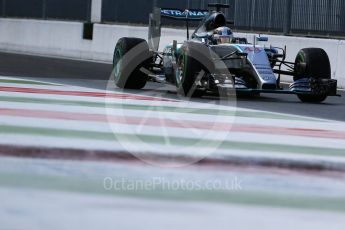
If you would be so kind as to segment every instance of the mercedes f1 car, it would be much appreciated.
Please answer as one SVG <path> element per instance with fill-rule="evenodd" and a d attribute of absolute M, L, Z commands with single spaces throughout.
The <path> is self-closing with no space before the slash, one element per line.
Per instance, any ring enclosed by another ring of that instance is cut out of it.
<path fill-rule="evenodd" d="M 247 39 L 233 36 L 231 29 L 227 27 L 228 22 L 221 10 L 230 6 L 223 4 L 208 4 L 214 10 L 188 10 L 184 11 L 173 9 L 165 9 L 155 8 L 150 17 L 148 41 L 137 38 L 120 38 L 116 45 L 113 62 L 113 74 L 116 85 L 121 88 L 128 89 L 142 89 L 148 81 L 175 85 L 179 94 L 186 97 L 201 96 L 207 93 L 216 93 L 232 91 L 241 94 L 259 95 L 265 93 L 296 94 L 302 102 L 317 103 L 323 102 L 329 96 L 337 96 L 337 81 L 331 79 L 331 70 L 329 58 L 324 50 L 319 48 L 305 48 L 298 53 L 294 62 L 286 61 L 286 48 L 267 47 L 257 45 L 257 41 L 268 41 L 266 37 L 257 37 L 252 44 L 248 43 Z M 163 51 L 159 51 L 159 46 L 161 35 L 161 17 L 187 21 L 187 40 L 182 43 L 175 41 L 165 47 Z M 281 75 L 287 75 L 293 77 L 293 82 L 288 89 L 282 89 L 280 79 Z M 200 24 L 189 39 L 189 21 L 201 20 Z"/>

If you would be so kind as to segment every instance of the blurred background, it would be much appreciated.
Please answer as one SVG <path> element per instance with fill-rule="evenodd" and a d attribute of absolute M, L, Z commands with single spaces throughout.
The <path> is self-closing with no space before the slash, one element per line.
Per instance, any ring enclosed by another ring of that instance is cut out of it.
<path fill-rule="evenodd" d="M 249 31 L 268 32 L 292 34 L 323 36 L 345 36 L 345 2 L 341 0 L 282 0 L 278 1 L 270 0 L 220 0 L 216 2 L 230 4 L 230 9 L 226 10 L 227 18 L 235 22 L 234 28 L 240 30 Z M 1 17 L 48 19 L 86 21 L 91 21 L 91 0 L 0 0 L 0 13 Z M 213 0 L 177 0 L 173 1 L 163 0 L 102 0 L 102 11 L 101 22 L 108 23 L 117 23 L 148 24 L 148 15 L 152 10 L 153 5 L 164 8 L 193 9 L 207 9 L 207 4 L 215 1 Z M 174 25 L 174 22 L 169 21 L 170 25 Z"/>

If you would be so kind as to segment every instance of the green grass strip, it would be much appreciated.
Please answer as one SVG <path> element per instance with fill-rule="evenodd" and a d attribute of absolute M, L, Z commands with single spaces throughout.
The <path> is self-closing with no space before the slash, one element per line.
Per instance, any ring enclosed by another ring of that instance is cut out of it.
<path fill-rule="evenodd" d="M 205 202 L 227 204 L 239 204 L 244 205 L 289 208 L 307 210 L 315 210 L 330 211 L 345 212 L 345 197 L 332 197 L 325 194 L 322 196 L 309 196 L 308 194 L 296 195 L 268 192 L 262 191 L 246 190 L 245 186 L 242 190 L 235 191 L 215 190 L 164 190 L 156 185 L 155 189 L 141 190 L 106 190 L 103 186 L 103 178 L 83 178 L 76 176 L 62 176 L 32 175 L 28 173 L 21 174 L 17 173 L 0 172 L 0 186 L 13 188 L 17 189 L 21 189 L 25 188 L 52 191 L 72 192 L 81 194 L 113 196 L 124 197 L 130 197 L 147 199 L 186 202 Z"/>
<path fill-rule="evenodd" d="M 224 140 L 214 140 L 190 138 L 178 137 L 168 137 L 171 146 L 180 146 L 185 147 L 196 146 L 199 148 L 213 148 L 231 150 L 257 151 L 264 152 L 281 153 L 302 154 L 324 156 L 336 156 L 345 157 L 345 149 L 328 148 L 320 147 L 298 146 L 278 144 L 269 144 L 249 142 L 239 142 Z M 91 140 L 116 141 L 123 142 L 133 142 L 133 144 L 143 142 L 147 144 L 165 144 L 167 137 L 150 135 L 122 134 L 118 133 L 90 131 L 83 131 L 60 129 L 42 128 L 30 127 L 14 126 L 0 125 L 0 134 L 34 135 L 61 138 L 66 138 L 71 139 L 71 138 Z"/>
<path fill-rule="evenodd" d="M 21 84 L 34 85 L 38 85 L 55 86 L 60 86 L 62 85 L 51 83 L 41 82 L 37 81 L 27 80 L 8 79 L 0 79 L 0 83 L 6 83 Z"/>
<path fill-rule="evenodd" d="M 99 108 L 104 108 L 106 107 L 115 109 L 132 110 L 148 111 L 157 112 L 166 112 L 181 113 L 202 115 L 225 116 L 235 116 L 239 117 L 256 118 L 276 119 L 287 120 L 292 120 L 309 121 L 313 120 L 318 121 L 317 119 L 297 117 L 287 115 L 270 113 L 264 112 L 240 111 L 233 111 L 217 109 L 207 109 L 185 108 L 170 106 L 160 106 L 132 104 L 122 104 L 99 102 L 95 102 L 68 100 L 30 98 L 24 97 L 18 97 L 0 96 L 0 101 L 6 102 L 21 103 L 48 104 L 67 106 L 77 106 Z"/>

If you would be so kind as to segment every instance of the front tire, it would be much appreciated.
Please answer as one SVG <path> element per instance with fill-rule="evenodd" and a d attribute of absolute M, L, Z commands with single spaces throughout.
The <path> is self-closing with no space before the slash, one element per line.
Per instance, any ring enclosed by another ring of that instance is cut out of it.
<path fill-rule="evenodd" d="M 294 73 L 295 71 L 294 82 L 304 78 L 313 78 L 317 80 L 322 79 L 331 79 L 331 67 L 328 55 L 323 49 L 317 48 L 306 48 L 299 51 L 295 61 L 295 66 Z M 299 94 L 298 97 L 302 102 L 309 103 L 321 103 L 327 99 L 327 94 Z"/>
<path fill-rule="evenodd" d="M 193 57 L 192 57 L 188 48 L 184 48 L 181 52 L 180 56 L 178 58 L 178 62 L 176 74 L 176 82 L 177 92 L 180 96 L 187 97 L 201 97 L 205 94 L 205 90 L 200 88 L 198 84 L 206 72 L 206 71 L 202 64 Z"/>
<path fill-rule="evenodd" d="M 144 39 L 134 38 L 129 38 L 125 37 L 120 39 L 117 43 L 114 51 L 113 66 L 113 74 L 115 83 L 119 88 L 126 89 L 142 89 L 146 84 L 148 77 L 144 70 L 148 69 L 152 60 L 148 44 Z"/>
<path fill-rule="evenodd" d="M 301 94 L 297 95 L 300 100 L 305 103 L 319 103 L 324 102 L 327 98 L 329 96 L 325 95 L 304 95 Z"/>

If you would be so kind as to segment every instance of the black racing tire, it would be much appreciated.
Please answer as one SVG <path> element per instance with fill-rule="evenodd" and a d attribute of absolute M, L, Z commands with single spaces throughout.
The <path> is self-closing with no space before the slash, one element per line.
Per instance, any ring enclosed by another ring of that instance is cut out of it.
<path fill-rule="evenodd" d="M 331 79 L 331 67 L 329 58 L 327 54 L 323 49 L 317 48 L 306 48 L 299 51 L 295 60 L 294 81 L 299 80 L 303 78 L 309 78 L 313 77 L 315 79 Z M 309 103 L 321 103 L 327 99 L 327 95 L 303 94 L 299 94 L 298 97 L 302 102 Z"/>
<path fill-rule="evenodd" d="M 326 95 L 307 95 L 299 94 L 297 95 L 300 100 L 305 103 L 320 103 L 326 100 L 328 96 Z"/>
<path fill-rule="evenodd" d="M 113 74 L 115 83 L 119 88 L 126 89 L 140 89 L 144 88 L 148 79 L 147 72 L 142 69 L 143 67 L 147 71 L 152 61 L 152 56 L 150 52 L 148 44 L 144 39 L 136 38 L 131 38 L 125 37 L 118 40 L 114 51 L 113 62 Z"/>
<path fill-rule="evenodd" d="M 206 73 L 206 71 L 202 64 L 193 57 L 192 58 L 188 50 L 189 49 L 183 49 L 180 54 L 178 58 L 178 66 L 179 70 L 176 74 L 176 82 L 177 92 L 180 96 L 187 97 L 194 97 L 196 98 L 201 97 L 205 94 L 204 90 L 200 89 L 196 87 L 195 83 L 199 74 L 203 71 Z"/>
<path fill-rule="evenodd" d="M 316 79 L 331 79 L 331 67 L 328 55 L 327 54 L 323 49 L 317 48 L 307 48 L 300 50 L 298 54 L 295 61 L 295 73 L 294 80 L 298 80 L 307 76 L 308 77 L 312 77 Z M 300 67 L 299 63 L 304 63 L 306 64 L 304 68 Z"/>

